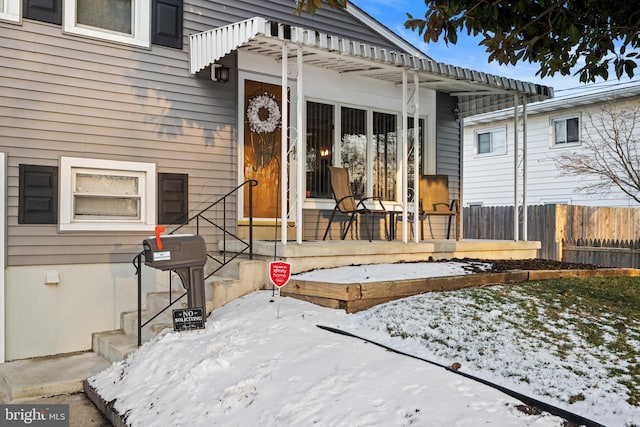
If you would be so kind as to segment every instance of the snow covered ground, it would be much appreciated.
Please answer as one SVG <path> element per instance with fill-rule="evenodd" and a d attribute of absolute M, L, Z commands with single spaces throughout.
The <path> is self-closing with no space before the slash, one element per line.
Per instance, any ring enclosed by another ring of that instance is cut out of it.
<path fill-rule="evenodd" d="M 498 391 L 430 364 L 385 350 L 377 346 L 317 328 L 318 324 L 354 331 L 408 352 L 449 364 L 459 360 L 443 360 L 442 356 L 425 354 L 424 342 L 390 337 L 380 330 L 392 304 L 409 326 L 424 327 L 424 323 L 414 316 L 415 307 L 397 302 L 352 315 L 293 299 L 273 297 L 271 291 L 260 291 L 230 303 L 212 313 L 204 330 L 179 333 L 167 330 L 128 358 L 91 378 L 89 382 L 106 401 L 116 400 L 115 407 L 132 426 L 358 426 L 472 426 L 484 424 L 503 426 L 562 426 L 563 420 L 548 414 L 528 415 L 518 409 L 520 402 Z M 379 266 L 348 267 L 305 273 L 310 280 L 340 281 L 401 279 L 465 274 L 470 272 L 464 263 L 414 263 Z M 605 409 L 584 402 L 576 408 L 570 406 L 565 409 L 608 425 L 640 424 L 640 412 L 605 387 L 602 394 L 612 394 L 601 402 Z M 474 366 L 463 362 L 462 370 L 481 377 L 483 373 L 470 370 Z M 571 394 L 572 383 L 564 381 L 565 394 Z M 526 388 L 517 390 L 544 400 Z M 492 308 L 487 316 L 500 315 Z M 505 347 L 502 353 L 518 349 Z M 558 402 L 549 398 L 549 403 L 559 406 Z M 523 365 L 522 370 L 527 371 L 531 366 Z M 536 373 L 523 372 L 531 378 Z"/>

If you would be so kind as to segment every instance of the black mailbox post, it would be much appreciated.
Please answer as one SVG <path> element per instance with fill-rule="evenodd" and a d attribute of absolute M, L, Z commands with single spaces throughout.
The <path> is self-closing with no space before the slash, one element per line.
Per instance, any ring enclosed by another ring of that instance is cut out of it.
<path fill-rule="evenodd" d="M 200 235 L 168 235 L 160 237 L 149 237 L 143 241 L 145 265 L 164 271 L 173 269 L 180 277 L 184 287 L 187 291 L 189 308 L 202 308 L 202 312 L 206 319 L 206 306 L 204 286 L 204 267 L 207 259 L 205 241 Z"/>

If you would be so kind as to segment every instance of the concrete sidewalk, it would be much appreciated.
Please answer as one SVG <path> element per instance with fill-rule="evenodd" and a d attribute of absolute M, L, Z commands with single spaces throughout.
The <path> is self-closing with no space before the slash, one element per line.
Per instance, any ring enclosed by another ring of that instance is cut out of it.
<path fill-rule="evenodd" d="M 0 364 L 0 403 L 55 404 L 69 404 L 70 427 L 102 427 L 111 425 L 102 414 L 91 402 L 83 392 L 83 381 L 96 373 L 105 369 L 110 366 L 110 362 L 93 352 L 81 352 L 45 357 L 13 361 Z"/>

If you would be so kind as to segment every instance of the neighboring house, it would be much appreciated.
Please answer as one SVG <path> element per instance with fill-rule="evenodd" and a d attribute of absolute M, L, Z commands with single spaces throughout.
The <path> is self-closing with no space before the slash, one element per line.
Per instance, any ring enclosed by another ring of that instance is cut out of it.
<path fill-rule="evenodd" d="M 640 104 L 640 82 L 612 85 L 607 89 L 586 86 L 579 95 L 566 96 L 527 105 L 527 132 L 526 147 L 527 205 L 548 204 L 563 204 L 617 207 L 638 207 L 638 203 L 616 188 L 606 193 L 590 194 L 577 189 L 593 178 L 563 174 L 553 159 L 562 154 L 585 152 L 585 141 L 598 141 L 599 136 L 594 127 L 602 128 L 602 120 L 609 121 L 611 116 L 603 111 L 604 106 L 615 111 Z M 514 206 L 514 109 L 507 110 L 478 115 L 464 120 L 464 169 L 463 190 L 465 206 Z M 523 164 L 521 151 L 518 155 L 519 203 L 522 204 Z M 522 132 L 523 121 L 522 110 L 519 114 L 518 144 L 521 150 L 525 143 Z M 636 122 L 636 131 L 640 141 L 640 127 Z"/>
<path fill-rule="evenodd" d="M 333 206 L 325 166 L 329 164 L 348 166 L 354 190 L 359 194 L 378 195 L 394 205 L 401 202 L 404 153 L 417 133 L 422 146 L 418 166 L 425 173 L 448 174 L 452 194 L 459 197 L 461 136 L 459 117 L 513 106 L 516 95 L 536 101 L 553 96 L 549 88 L 438 63 L 425 56 L 353 5 L 347 11 L 324 8 L 315 15 L 294 16 L 295 1 L 126 0 L 115 2 L 105 0 L 103 10 L 92 0 L 4 0 L 0 5 L 0 297 L 1 316 L 0 343 L 5 360 L 91 349 L 91 332 L 118 329 L 120 312 L 136 308 L 136 279 L 131 262 L 157 224 L 170 224 L 184 215 L 191 215 L 249 179 L 258 179 L 254 216 L 264 224 L 273 224 L 284 214 L 298 241 L 320 239 Z M 232 232 L 247 223 L 247 204 L 242 195 L 232 199 L 227 224 Z M 282 125 L 288 129 L 286 142 L 305 154 L 281 157 Z M 419 132 L 407 132 L 407 144 L 399 136 L 402 128 L 414 128 L 417 122 Z M 281 182 L 285 183 L 287 209 L 281 209 Z M 286 167 L 284 180 L 279 178 L 281 164 Z M 282 104 L 282 85 L 289 103 Z M 208 244 L 221 236 L 210 234 Z"/>

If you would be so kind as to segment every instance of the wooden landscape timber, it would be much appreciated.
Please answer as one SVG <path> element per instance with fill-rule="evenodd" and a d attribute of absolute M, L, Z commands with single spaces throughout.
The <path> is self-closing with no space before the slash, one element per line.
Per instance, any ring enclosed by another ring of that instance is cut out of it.
<path fill-rule="evenodd" d="M 546 280 L 557 278 L 616 277 L 640 277 L 640 269 L 626 268 L 604 268 L 602 269 L 547 270 L 516 270 L 504 272 L 471 274 L 457 276 L 437 277 L 392 281 L 357 283 L 329 283 L 291 279 L 287 286 L 281 289 L 281 295 L 293 297 L 325 307 L 344 310 L 349 313 L 355 313 L 389 301 L 428 292 L 457 290 L 469 287 L 522 283 L 528 281 Z"/>

